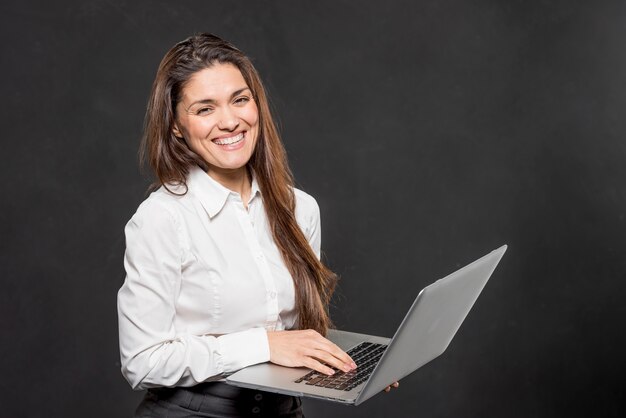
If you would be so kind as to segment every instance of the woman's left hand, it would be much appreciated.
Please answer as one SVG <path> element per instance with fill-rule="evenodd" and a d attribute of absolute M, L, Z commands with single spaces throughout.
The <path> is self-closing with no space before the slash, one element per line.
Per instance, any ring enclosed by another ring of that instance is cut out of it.
<path fill-rule="evenodd" d="M 385 392 L 389 392 L 393 386 L 393 388 L 398 388 L 399 386 L 399 381 L 398 383 L 397 381 L 392 384 L 388 386 L 384 389 Z"/>

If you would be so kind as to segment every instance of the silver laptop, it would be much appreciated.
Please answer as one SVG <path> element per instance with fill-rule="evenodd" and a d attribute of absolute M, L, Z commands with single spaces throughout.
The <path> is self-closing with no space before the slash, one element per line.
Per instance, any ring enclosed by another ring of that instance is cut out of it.
<path fill-rule="evenodd" d="M 424 288 L 418 295 L 392 339 L 362 334 L 333 330 L 329 331 L 328 338 L 348 353 L 357 365 L 357 369 L 348 373 L 339 370 L 331 377 L 303 368 L 290 368 L 268 363 L 259 364 L 245 368 L 227 377 L 226 382 L 236 386 L 296 396 L 310 397 L 348 404 L 358 405 L 381 391 L 390 384 L 401 379 L 443 353 L 446 349 L 479 295 L 506 250 L 504 245 L 470 264 Z"/>

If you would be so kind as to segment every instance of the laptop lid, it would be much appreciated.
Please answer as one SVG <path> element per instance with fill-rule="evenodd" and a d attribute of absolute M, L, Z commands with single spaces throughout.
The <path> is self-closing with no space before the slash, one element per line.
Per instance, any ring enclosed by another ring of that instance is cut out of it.
<path fill-rule="evenodd" d="M 474 304 L 507 248 L 508 247 L 504 245 L 470 264 L 428 286 L 421 291 L 411 307 L 372 374 L 355 401 L 356 406 L 374 395 L 381 392 L 387 385 L 404 377 L 440 355 L 444 352 Z"/>

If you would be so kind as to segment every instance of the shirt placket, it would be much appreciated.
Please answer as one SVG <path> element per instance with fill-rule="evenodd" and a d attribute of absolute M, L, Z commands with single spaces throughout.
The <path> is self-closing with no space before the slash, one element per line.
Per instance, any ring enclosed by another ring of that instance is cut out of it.
<path fill-rule="evenodd" d="M 236 201 L 238 209 L 237 216 L 240 223 L 246 240 L 252 253 L 253 258 L 264 284 L 266 291 L 266 321 L 265 328 L 271 331 L 275 330 L 279 314 L 277 288 L 265 255 L 255 232 L 256 211 L 258 203 L 258 199 L 252 199 L 248 206 L 248 210 L 245 209 L 241 200 L 238 195 L 233 196 Z"/>

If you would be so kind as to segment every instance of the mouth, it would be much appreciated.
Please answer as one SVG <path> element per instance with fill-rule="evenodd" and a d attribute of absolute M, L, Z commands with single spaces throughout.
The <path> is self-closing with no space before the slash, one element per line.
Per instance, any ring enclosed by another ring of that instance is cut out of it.
<path fill-rule="evenodd" d="M 245 136 L 245 132 L 239 132 L 239 133 L 231 136 L 225 137 L 221 137 L 211 140 L 214 144 L 222 146 L 229 146 L 237 144 L 243 140 Z"/>

